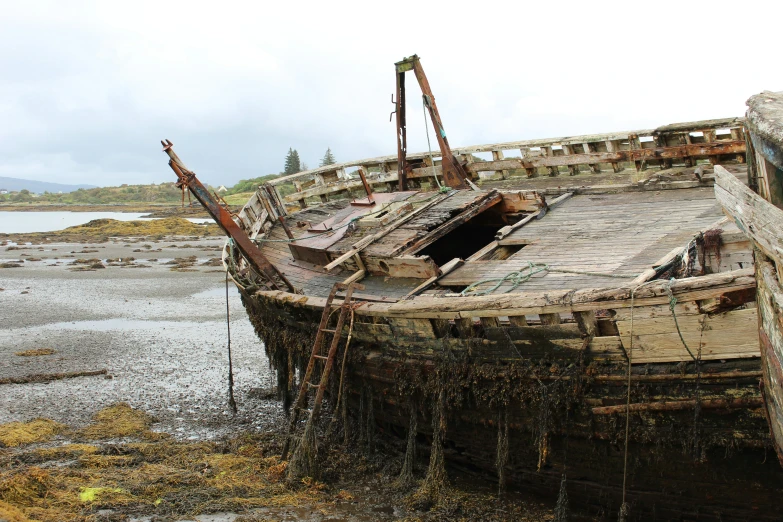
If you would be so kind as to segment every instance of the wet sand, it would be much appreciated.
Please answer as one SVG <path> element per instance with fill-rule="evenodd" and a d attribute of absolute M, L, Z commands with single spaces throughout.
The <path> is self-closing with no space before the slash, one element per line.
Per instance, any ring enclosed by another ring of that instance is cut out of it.
<path fill-rule="evenodd" d="M 65 243 L 10 251 L 0 246 L 0 264 L 32 257 L 42 261 L 24 261 L 21 268 L 0 268 L 0 325 L 0 378 L 37 374 L 107 370 L 108 376 L 68 379 L 46 384 L 4 385 L 0 399 L 0 423 L 42 417 L 75 426 L 87 425 L 94 412 L 122 400 L 159 418 L 155 429 L 186 439 L 214 438 L 230 432 L 282 423 L 283 413 L 276 401 L 259 398 L 271 386 L 270 373 L 263 349 L 246 316 L 235 287 L 229 286 L 235 394 L 240 410 L 232 417 L 227 401 L 227 339 L 225 299 L 225 277 L 221 267 L 201 265 L 219 255 L 222 238 L 200 240 L 129 243 L 121 241 L 97 245 Z M 76 258 L 119 259 L 135 256 L 133 265 L 108 267 L 91 271 L 70 271 Z M 166 261 L 196 255 L 196 264 L 188 272 L 174 272 Z M 18 357 L 15 352 L 43 347 L 57 350 L 52 356 Z M 141 244 L 150 244 L 154 247 L 138 253 Z M 186 244 L 191 248 L 175 248 Z"/>

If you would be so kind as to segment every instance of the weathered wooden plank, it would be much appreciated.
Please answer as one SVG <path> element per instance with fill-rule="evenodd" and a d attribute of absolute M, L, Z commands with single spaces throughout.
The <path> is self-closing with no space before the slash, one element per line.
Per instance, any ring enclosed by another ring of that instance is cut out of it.
<path fill-rule="evenodd" d="M 331 270 L 355 255 L 372 243 L 383 237 L 402 225 L 413 219 L 433 206 L 442 202 L 456 193 L 456 191 L 451 192 L 436 198 L 410 213 L 402 217 L 390 224 L 380 231 L 364 238 L 354 244 L 352 249 L 323 267 L 327 270 Z"/>
<path fill-rule="evenodd" d="M 501 191 L 500 194 L 502 198 L 502 213 L 529 212 L 534 212 L 539 210 L 544 206 L 544 202 L 541 196 L 536 191 Z"/>
<path fill-rule="evenodd" d="M 450 220 L 435 229 L 406 249 L 402 254 L 414 254 L 433 243 L 442 237 L 484 211 L 502 201 L 502 195 L 493 190 L 478 202 Z"/>
<path fill-rule="evenodd" d="M 779 460 L 783 463 L 783 368 L 781 363 L 783 359 L 783 291 L 774 266 L 763 254 L 756 251 L 756 272 L 758 280 L 758 309 L 761 319 L 759 331 L 759 336 L 762 353 L 764 377 L 764 389 L 769 422 Z"/>
<path fill-rule="evenodd" d="M 630 287 L 614 288 L 586 288 L 575 290 L 540 291 L 498 295 L 445 298 L 423 296 L 394 303 L 370 303 L 357 309 L 356 314 L 360 316 L 454 319 L 477 317 L 498 317 L 545 313 L 573 312 L 608 309 L 615 310 L 630 307 Z M 678 301 L 693 301 L 718 296 L 726 292 L 755 288 L 753 269 L 744 269 L 728 272 L 677 280 L 671 284 L 671 289 Z M 322 309 L 325 304 L 325 297 L 306 296 L 279 291 L 259 291 L 252 294 L 279 304 L 314 310 Z M 634 306 L 667 305 L 669 300 L 666 288 L 670 282 L 662 281 L 653 283 L 638 290 L 635 295 Z"/>
<path fill-rule="evenodd" d="M 404 338 L 427 339 L 435 339 L 436 337 L 431 321 L 427 319 L 415 319 L 396 317 L 389 319 L 389 324 L 395 338 L 404 339 Z M 393 342 L 391 338 L 387 342 Z"/>
<path fill-rule="evenodd" d="M 729 217 L 733 219 L 738 228 L 748 235 L 766 255 L 779 262 L 783 259 L 783 211 L 760 197 L 749 189 L 721 166 L 715 166 L 715 173 L 716 178 L 715 195 Z"/>
<path fill-rule="evenodd" d="M 744 152 L 746 146 L 744 141 L 721 141 L 721 142 L 690 144 L 672 147 L 639 148 L 628 150 L 618 150 L 614 152 L 600 152 L 524 158 L 512 158 L 496 161 L 475 162 L 467 166 L 468 171 L 473 172 L 545 167 L 554 168 L 561 166 L 569 167 L 599 163 L 636 162 L 654 160 L 667 160 L 690 157 L 705 157 L 740 153 Z"/>
<path fill-rule="evenodd" d="M 710 360 L 732 358 L 759 357 L 760 353 L 756 331 L 758 319 L 756 309 L 744 309 L 711 316 L 705 314 L 677 316 L 677 323 L 690 351 L 696 356 L 701 345 L 701 360 Z M 633 362 L 639 364 L 659 361 L 692 361 L 691 356 L 681 341 L 673 316 L 668 317 L 634 318 L 632 333 L 630 321 L 616 321 L 624 345 L 628 350 L 633 333 Z"/>
<path fill-rule="evenodd" d="M 459 258 L 455 258 L 440 267 L 437 274 L 433 276 L 410 292 L 404 297 L 407 298 L 412 297 L 424 291 L 438 281 L 441 277 L 446 275 L 455 269 L 463 265 L 464 261 Z"/>
<path fill-rule="evenodd" d="M 404 278 L 427 279 L 435 277 L 439 274 L 438 268 L 435 262 L 428 256 L 403 256 L 391 258 L 378 258 L 370 256 L 365 258 L 365 264 L 370 273 L 378 275 L 384 275 L 396 278 Z"/>

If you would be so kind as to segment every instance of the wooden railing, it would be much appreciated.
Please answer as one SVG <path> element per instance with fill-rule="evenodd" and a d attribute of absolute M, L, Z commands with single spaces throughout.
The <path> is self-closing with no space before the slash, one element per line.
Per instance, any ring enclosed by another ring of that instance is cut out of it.
<path fill-rule="evenodd" d="M 517 175 L 532 177 L 543 175 L 555 176 L 559 175 L 598 174 L 604 171 L 618 172 L 627 167 L 643 170 L 649 167 L 668 168 L 677 165 L 693 166 L 698 160 L 708 160 L 712 163 L 744 162 L 745 148 L 745 131 L 743 118 L 727 118 L 667 125 L 657 129 L 498 143 L 455 148 L 453 153 L 463 162 L 474 179 L 491 176 L 507 177 Z M 303 207 L 306 198 L 320 196 L 324 201 L 327 194 L 360 188 L 362 184 L 358 176 L 351 176 L 350 169 L 361 170 L 372 185 L 387 184 L 392 190 L 397 181 L 397 156 L 384 156 L 326 166 L 275 179 L 270 184 L 274 186 L 293 182 L 297 192 L 281 198 L 287 203 L 299 202 Z M 436 160 L 434 170 L 427 152 L 408 154 L 409 163 L 413 168 L 408 177 L 414 185 L 440 172 L 438 164 L 439 153 L 432 152 Z M 474 155 L 491 153 L 492 159 L 481 161 Z"/>

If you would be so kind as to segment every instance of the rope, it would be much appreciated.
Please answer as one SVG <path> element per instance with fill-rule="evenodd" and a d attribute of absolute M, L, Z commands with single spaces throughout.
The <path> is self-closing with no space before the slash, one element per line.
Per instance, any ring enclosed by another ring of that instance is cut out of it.
<path fill-rule="evenodd" d="M 645 286 L 660 281 L 654 280 L 641 283 L 631 290 L 630 299 L 631 310 L 630 327 L 630 340 L 627 355 L 628 360 L 627 375 L 627 384 L 625 436 L 624 447 L 623 481 L 622 492 L 622 503 L 620 513 L 619 520 L 624 521 L 628 514 L 630 509 L 629 505 L 626 501 L 628 458 L 628 449 L 630 429 L 631 380 L 632 374 L 633 337 L 634 329 L 634 313 L 635 309 L 634 305 L 635 295 L 636 291 Z"/>
<path fill-rule="evenodd" d="M 341 402 L 343 398 L 343 386 L 347 360 L 351 341 L 356 309 L 365 304 L 367 302 L 360 302 L 349 305 L 351 316 L 341 367 L 340 379 L 338 386 L 338 394 L 333 415 L 326 433 L 331 434 L 333 428 L 338 418 Z M 327 439 L 330 437 L 327 434 Z"/>
<path fill-rule="evenodd" d="M 524 283 L 528 281 L 535 275 L 542 272 L 551 272 L 566 273 L 623 279 L 636 277 L 636 274 L 619 275 L 617 274 L 576 270 L 560 268 L 553 268 L 545 263 L 536 263 L 528 261 L 526 267 L 517 271 L 511 272 L 502 277 L 482 279 L 470 285 L 459 294 L 463 296 L 470 294 L 470 295 L 481 296 L 491 294 L 505 283 L 510 282 L 512 286 L 502 293 L 507 293 L 511 292 Z M 496 283 L 489 288 L 482 290 L 476 290 L 479 286 L 484 285 L 490 283 Z"/>
<path fill-rule="evenodd" d="M 622 498 L 622 503 L 619 518 L 623 522 L 630 512 L 630 507 L 626 500 L 628 459 L 628 449 L 630 429 L 631 380 L 632 372 L 632 362 L 634 335 L 634 314 L 635 310 L 634 303 L 636 291 L 646 285 L 659 282 L 659 280 L 651 280 L 638 285 L 631 290 L 630 299 L 631 315 L 630 319 L 629 346 L 627 354 L 628 361 L 627 380 L 626 412 L 624 454 Z M 665 289 L 669 298 L 669 305 L 681 341 L 690 355 L 697 364 L 697 369 L 699 361 L 695 358 L 685 342 L 679 327 L 675 311 L 675 307 L 677 300 L 673 295 L 671 287 L 675 280 L 674 277 L 668 281 Z"/>
<path fill-rule="evenodd" d="M 228 378 L 229 400 L 229 405 L 236 416 L 237 411 L 237 405 L 234 396 L 234 384 L 232 358 L 231 345 L 230 322 L 229 295 L 228 275 L 228 271 L 226 271 L 225 283 L 226 297 L 226 312 L 227 334 L 227 343 L 229 367 Z"/>
<path fill-rule="evenodd" d="M 423 93 L 422 97 L 423 111 L 425 131 L 428 145 L 429 155 L 430 160 L 431 164 L 433 177 L 435 180 L 439 189 L 443 188 L 438 178 L 436 173 L 429 134 L 428 129 L 426 110 L 428 103 L 427 95 Z"/>
<path fill-rule="evenodd" d="M 695 363 L 697 359 L 692 352 L 684 339 L 678 323 L 677 316 L 675 312 L 675 305 L 677 304 L 677 300 L 672 294 L 671 287 L 675 279 L 671 278 L 668 283 L 666 287 L 666 291 L 669 298 L 669 304 L 670 310 L 672 314 L 679 337 L 682 343 L 686 350 Z"/>

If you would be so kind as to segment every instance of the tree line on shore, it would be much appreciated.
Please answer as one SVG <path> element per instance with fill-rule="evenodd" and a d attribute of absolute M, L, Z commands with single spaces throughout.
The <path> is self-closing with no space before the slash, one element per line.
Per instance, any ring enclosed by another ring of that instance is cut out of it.
<path fill-rule="evenodd" d="M 16 192 L 0 193 L 0 203 L 28 203 L 77 205 L 83 204 L 150 203 L 173 203 L 180 202 L 182 197 L 180 189 L 172 182 L 144 185 L 130 185 L 124 184 L 118 187 L 101 187 L 90 189 L 79 189 L 71 192 L 35 194 L 25 189 Z M 285 159 L 283 170 L 278 174 L 273 174 L 242 180 L 220 192 L 224 196 L 249 192 L 253 192 L 259 185 L 279 177 L 309 170 L 307 165 L 301 161 L 297 150 L 290 147 Z M 336 163 L 335 156 L 328 147 L 319 163 L 319 167 Z M 280 193 L 285 195 L 294 191 L 293 183 L 279 186 Z"/>

